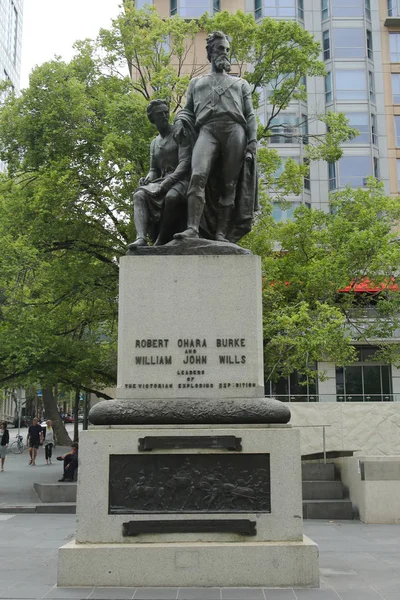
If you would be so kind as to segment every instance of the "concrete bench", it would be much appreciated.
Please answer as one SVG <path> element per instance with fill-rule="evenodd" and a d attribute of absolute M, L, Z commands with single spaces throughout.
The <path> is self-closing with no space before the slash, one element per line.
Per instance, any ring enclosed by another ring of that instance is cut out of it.
<path fill-rule="evenodd" d="M 34 488 L 40 500 L 44 503 L 76 503 L 77 483 L 73 482 L 71 483 L 34 483 Z"/>

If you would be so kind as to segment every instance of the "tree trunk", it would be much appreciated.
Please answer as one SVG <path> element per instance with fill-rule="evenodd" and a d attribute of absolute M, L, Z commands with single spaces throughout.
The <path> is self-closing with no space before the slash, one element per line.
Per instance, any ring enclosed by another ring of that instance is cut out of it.
<path fill-rule="evenodd" d="M 46 418 L 51 420 L 57 441 L 57 444 L 61 446 L 71 446 L 71 439 L 66 430 L 64 422 L 62 421 L 58 411 L 57 402 L 57 398 L 54 396 L 52 386 L 43 387 L 42 391 L 43 395 L 43 403 L 45 410 Z"/>
<path fill-rule="evenodd" d="M 75 392 L 74 407 L 74 442 L 78 442 L 78 417 L 80 401 L 80 388 L 76 388 Z"/>

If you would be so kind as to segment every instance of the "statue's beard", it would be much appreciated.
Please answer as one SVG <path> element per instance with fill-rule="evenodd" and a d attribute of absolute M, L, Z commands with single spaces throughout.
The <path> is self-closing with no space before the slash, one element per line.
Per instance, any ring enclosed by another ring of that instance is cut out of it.
<path fill-rule="evenodd" d="M 213 58 L 213 61 L 215 65 L 218 70 L 222 70 L 228 72 L 231 70 L 231 64 L 229 60 L 226 56 L 217 56 Z"/>

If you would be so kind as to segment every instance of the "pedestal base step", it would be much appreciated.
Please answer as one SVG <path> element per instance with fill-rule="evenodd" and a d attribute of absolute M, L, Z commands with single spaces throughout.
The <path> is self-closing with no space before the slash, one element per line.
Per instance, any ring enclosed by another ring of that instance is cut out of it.
<path fill-rule="evenodd" d="M 218 587 L 319 587 L 318 546 L 304 535 L 303 542 L 283 542 L 203 543 L 137 543 L 115 544 L 78 544 L 74 540 L 60 548 L 58 556 L 58 586 L 68 586 L 79 587 L 83 586 L 160 587 L 209 587 L 213 586 Z"/>

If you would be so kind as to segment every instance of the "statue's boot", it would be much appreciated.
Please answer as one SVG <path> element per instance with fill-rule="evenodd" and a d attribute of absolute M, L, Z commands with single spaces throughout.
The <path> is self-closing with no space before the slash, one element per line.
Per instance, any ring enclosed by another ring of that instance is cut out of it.
<path fill-rule="evenodd" d="M 148 244 L 145 238 L 143 237 L 137 237 L 135 241 L 130 243 L 127 248 L 129 251 L 129 249 L 141 246 L 148 246 Z"/>
<path fill-rule="evenodd" d="M 225 242 L 230 243 L 226 236 L 232 213 L 233 208 L 230 204 L 229 206 L 222 206 L 218 207 L 217 220 L 217 229 L 215 237 L 216 241 Z"/>
<path fill-rule="evenodd" d="M 199 228 L 201 217 L 203 213 L 204 208 L 204 204 L 201 199 L 194 197 L 189 198 L 188 205 L 188 226 L 186 230 L 182 232 L 178 233 L 174 235 L 174 239 L 182 239 L 199 238 Z"/>

